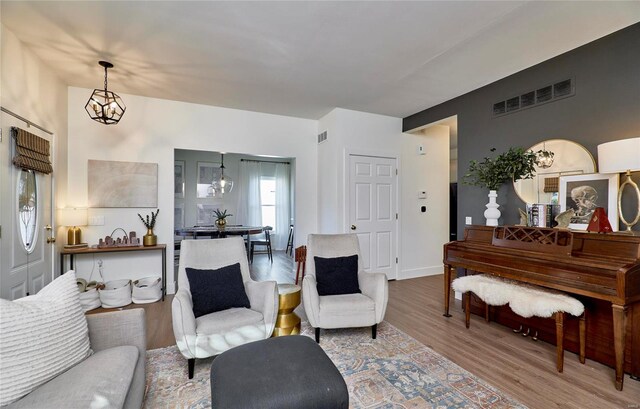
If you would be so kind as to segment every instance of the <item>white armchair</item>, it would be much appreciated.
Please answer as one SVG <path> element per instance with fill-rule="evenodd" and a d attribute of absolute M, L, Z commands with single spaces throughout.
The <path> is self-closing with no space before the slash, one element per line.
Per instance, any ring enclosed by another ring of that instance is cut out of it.
<path fill-rule="evenodd" d="M 315 329 L 316 342 L 319 342 L 321 328 L 328 329 L 372 326 L 372 338 L 376 339 L 377 325 L 384 319 L 388 298 L 388 284 L 386 275 L 382 273 L 369 273 L 364 271 L 357 235 L 351 234 L 342 234 L 328 235 L 312 234 L 308 236 L 306 267 L 306 274 L 303 280 L 302 298 L 306 314 L 310 323 Z M 314 256 L 328 258 L 349 256 L 358 254 L 358 281 L 361 293 L 319 296 L 317 289 L 315 263 Z"/>
<path fill-rule="evenodd" d="M 244 241 L 240 236 L 223 239 L 205 240 L 182 240 L 178 274 L 178 290 L 172 302 L 172 315 L 173 329 L 179 351 L 188 359 L 189 378 L 192 378 L 196 358 L 205 358 L 219 354 L 231 348 L 250 342 L 270 337 L 274 329 L 278 306 L 278 295 L 276 281 L 255 282 L 251 279 Z M 216 269 L 239 262 L 246 292 L 252 308 L 233 308 L 208 314 L 195 318 L 189 282 L 186 272 L 187 267 L 198 269 Z"/>

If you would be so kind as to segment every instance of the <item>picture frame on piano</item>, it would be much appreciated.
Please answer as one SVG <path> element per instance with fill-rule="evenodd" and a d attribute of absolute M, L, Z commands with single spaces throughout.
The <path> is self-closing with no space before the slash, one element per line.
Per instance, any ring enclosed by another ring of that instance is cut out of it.
<path fill-rule="evenodd" d="M 595 173 L 593 174 L 585 174 L 565 176 L 560 176 L 559 185 L 559 201 L 561 208 L 561 213 L 572 208 L 575 212 L 575 216 L 573 216 L 569 225 L 569 229 L 582 230 L 586 230 L 592 215 L 596 207 L 603 207 L 607 215 L 613 231 L 618 231 L 618 217 L 617 200 L 619 185 L 619 174 L 603 174 Z"/>

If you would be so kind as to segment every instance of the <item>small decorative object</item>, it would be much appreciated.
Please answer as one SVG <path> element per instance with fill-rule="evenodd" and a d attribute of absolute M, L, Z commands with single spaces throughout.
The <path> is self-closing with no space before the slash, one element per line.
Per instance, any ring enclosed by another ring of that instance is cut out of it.
<path fill-rule="evenodd" d="M 220 211 L 220 209 L 215 209 L 213 212 L 217 218 L 215 223 L 219 230 L 220 229 L 224 229 L 226 225 L 226 217 L 233 216 L 232 214 L 228 214 L 226 208 L 224 211 Z"/>
<path fill-rule="evenodd" d="M 116 228 L 111 234 L 103 239 L 99 239 L 98 243 L 97 248 L 122 247 L 136 247 L 140 246 L 140 240 L 134 231 L 131 231 L 127 237 L 125 230 L 121 228 Z M 117 230 L 121 230 L 124 234 L 124 236 L 114 239 L 113 236 Z"/>
<path fill-rule="evenodd" d="M 610 233 L 613 231 L 611 225 L 607 216 L 604 208 L 598 206 L 594 211 L 586 231 L 592 232 L 603 233 Z"/>
<path fill-rule="evenodd" d="M 125 113 L 126 107 L 120 96 L 107 89 L 107 69 L 115 67 L 112 63 L 105 61 L 99 61 L 98 64 L 104 68 L 104 89 L 95 89 L 84 108 L 92 119 L 103 124 L 117 124 Z"/>
<path fill-rule="evenodd" d="M 560 229 L 568 229 L 571 222 L 571 219 L 575 216 L 575 212 L 574 209 L 569 209 L 560 213 L 555 217 L 555 221 L 558 223 L 556 227 Z"/>
<path fill-rule="evenodd" d="M 526 211 L 521 209 L 522 208 L 518 208 L 520 219 L 519 227 L 520 226 L 528 226 L 528 215 Z"/>
<path fill-rule="evenodd" d="M 157 216 L 159 212 L 158 208 L 155 213 L 152 210 L 151 215 L 152 216 L 146 215 L 146 220 L 142 215 L 138 214 L 140 219 L 143 223 L 147 229 L 147 233 L 143 238 L 143 245 L 148 247 L 149 246 L 155 246 L 157 243 L 157 236 L 153 233 L 153 229 L 155 225 Z"/>
<path fill-rule="evenodd" d="M 618 230 L 617 203 L 619 180 L 619 174 L 598 174 L 593 174 L 562 176 L 560 178 L 560 188 L 559 195 L 561 211 L 572 209 L 576 212 L 570 221 L 569 228 L 579 230 L 586 230 L 597 207 L 603 207 L 606 214 L 610 215 L 609 221 L 614 232 Z"/>
<path fill-rule="evenodd" d="M 496 201 L 497 197 L 497 191 L 505 182 L 533 178 L 535 171 L 535 166 L 538 160 L 538 156 L 542 151 L 535 152 L 519 147 L 516 148 L 512 147 L 506 152 L 499 155 L 494 159 L 486 157 L 480 162 L 473 160 L 470 162 L 469 171 L 463 178 L 463 182 L 466 184 L 485 188 L 490 190 L 489 196 L 489 202 L 486 206 L 487 210 L 485 211 L 486 225 L 493 226 L 497 226 L 500 215 L 499 206 Z M 489 151 L 495 152 L 495 147 Z"/>

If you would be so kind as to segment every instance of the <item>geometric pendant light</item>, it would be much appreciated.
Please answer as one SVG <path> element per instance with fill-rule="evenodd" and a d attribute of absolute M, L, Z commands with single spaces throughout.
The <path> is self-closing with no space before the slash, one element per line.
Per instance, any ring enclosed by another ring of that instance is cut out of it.
<path fill-rule="evenodd" d="M 92 119 L 104 124 L 117 124 L 126 111 L 126 107 L 121 98 L 121 97 L 107 89 L 107 69 L 115 67 L 111 63 L 104 61 L 100 61 L 97 63 L 105 69 L 104 82 L 104 89 L 95 89 L 84 108 Z"/>

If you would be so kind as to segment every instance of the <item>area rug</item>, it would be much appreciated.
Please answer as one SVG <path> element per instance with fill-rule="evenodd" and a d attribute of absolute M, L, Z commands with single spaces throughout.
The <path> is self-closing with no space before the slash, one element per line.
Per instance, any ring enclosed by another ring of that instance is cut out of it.
<path fill-rule="evenodd" d="M 388 323 L 383 321 L 378 327 L 377 340 L 372 340 L 370 328 L 334 330 L 323 330 L 320 345 L 340 370 L 348 386 L 350 399 L 350 408 L 396 409 L 435 408 L 469 409 L 478 408 L 524 408 L 526 407 L 450 361 Z M 188 380 L 186 361 L 175 346 L 147 351 L 147 394 L 145 402 L 145 408 L 211 408 L 209 375 L 212 359 L 196 360 L 194 379 Z M 313 329 L 303 323 L 303 335 L 313 337 Z"/>

